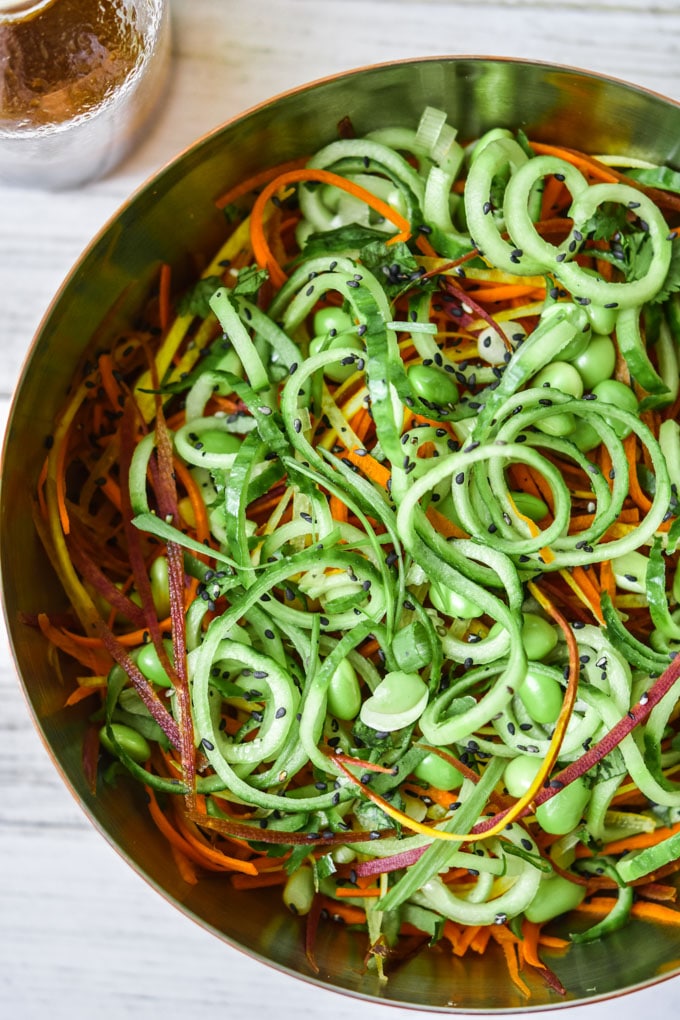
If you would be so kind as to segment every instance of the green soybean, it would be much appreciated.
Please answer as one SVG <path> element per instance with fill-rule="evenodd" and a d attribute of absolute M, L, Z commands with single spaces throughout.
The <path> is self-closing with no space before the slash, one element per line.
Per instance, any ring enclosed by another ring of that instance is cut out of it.
<path fill-rule="evenodd" d="M 542 764 L 542 760 L 539 756 L 520 755 L 510 760 L 505 769 L 503 778 L 508 793 L 513 797 L 519 798 L 525 794 L 531 785 Z"/>
<path fill-rule="evenodd" d="M 106 726 L 101 728 L 99 735 L 102 746 L 113 755 L 118 755 L 119 749 L 135 762 L 140 763 L 146 762 L 151 754 L 150 746 L 145 737 L 136 730 L 129 726 L 121 723 L 110 723 L 110 729 L 113 740 Z"/>
<path fill-rule="evenodd" d="M 547 505 L 544 501 L 530 493 L 511 491 L 510 494 L 517 510 L 524 516 L 537 523 L 541 521 L 548 513 L 549 509 Z"/>
<path fill-rule="evenodd" d="M 463 619 L 472 619 L 482 615 L 482 609 L 475 603 L 466 597 L 455 592 L 444 585 L 432 582 L 429 593 L 431 604 L 440 612 L 451 617 Z"/>
<path fill-rule="evenodd" d="M 137 665 L 146 678 L 159 686 L 168 688 L 172 686 L 171 681 L 162 665 L 154 644 L 150 642 L 140 648 L 136 657 Z M 164 646 L 171 663 L 172 661 L 172 640 L 164 639 Z"/>
<path fill-rule="evenodd" d="M 330 333 L 338 333 L 345 332 L 353 327 L 353 321 L 350 315 L 341 308 L 334 306 L 329 306 L 319 309 L 315 314 L 313 320 L 313 326 L 314 334 L 324 336 Z"/>
<path fill-rule="evenodd" d="M 326 350 L 353 348 L 359 354 L 362 350 L 358 343 L 356 329 L 348 332 L 339 333 L 328 340 L 327 335 L 317 335 L 310 341 L 309 348 L 310 356 L 318 353 L 322 348 Z M 357 371 L 356 362 L 352 361 L 346 364 L 339 361 L 325 364 L 323 371 L 326 376 L 332 380 L 339 383 L 344 381 Z"/>
<path fill-rule="evenodd" d="M 313 873 L 311 867 L 303 865 L 291 874 L 286 883 L 283 890 L 283 902 L 292 913 L 302 916 L 308 914 L 311 908 L 315 894 Z"/>
<path fill-rule="evenodd" d="M 457 403 L 459 395 L 458 387 L 454 378 L 436 366 L 419 363 L 409 367 L 407 374 L 408 381 L 414 394 L 428 403 L 441 407 L 446 407 Z"/>
<path fill-rule="evenodd" d="M 577 369 L 567 361 L 556 360 L 543 369 L 531 380 L 530 385 L 537 387 L 545 387 L 554 389 L 577 398 L 581 397 L 583 393 L 583 381 Z"/>
<path fill-rule="evenodd" d="M 586 894 L 586 885 L 579 885 L 559 875 L 553 875 L 542 880 L 533 901 L 524 911 L 524 915 L 528 921 L 535 923 L 544 923 L 560 915 L 576 908 L 583 900 Z"/>
<path fill-rule="evenodd" d="M 521 686 L 518 691 L 518 695 L 530 717 L 536 722 L 542 724 L 555 723 L 560 713 L 564 697 L 562 688 L 555 678 L 530 665 Z"/>
<path fill-rule="evenodd" d="M 332 675 L 329 684 L 327 698 L 328 711 L 339 719 L 346 721 L 354 719 L 360 710 L 362 699 L 360 687 L 355 669 L 348 659 L 343 659 L 339 664 Z"/>
<path fill-rule="evenodd" d="M 163 554 L 154 559 L 149 569 L 150 582 L 152 597 L 156 611 L 161 620 L 167 619 L 170 611 L 168 560 Z"/>
<path fill-rule="evenodd" d="M 523 622 L 521 634 L 525 652 L 529 660 L 540 660 L 545 658 L 556 646 L 558 639 L 558 635 L 555 627 L 542 617 L 536 614 L 528 612 L 523 614 Z"/>
<path fill-rule="evenodd" d="M 578 372 L 586 388 L 591 389 L 599 383 L 610 378 L 615 367 L 616 355 L 615 347 L 609 336 L 595 334 L 587 347 L 572 360 L 572 365 Z"/>
<path fill-rule="evenodd" d="M 428 687 L 418 674 L 396 670 L 388 672 L 369 698 L 363 702 L 360 712 L 361 721 L 366 725 L 378 731 L 393 732 L 417 721 L 425 708 L 428 700 Z"/>
<path fill-rule="evenodd" d="M 571 832 L 580 822 L 590 797 L 590 792 L 583 779 L 579 777 L 551 798 L 540 805 L 536 811 L 536 820 L 545 832 L 561 835 Z"/>
<path fill-rule="evenodd" d="M 638 403 L 637 398 L 629 386 L 617 380 L 606 378 L 592 387 L 592 392 L 601 403 L 613 405 L 618 408 L 634 413 L 638 411 Z M 624 438 L 630 431 L 628 427 L 619 420 L 607 418 L 606 413 L 602 412 L 603 416 L 619 438 Z"/>
<path fill-rule="evenodd" d="M 429 752 L 414 769 L 414 775 L 429 785 L 442 790 L 450 790 L 457 789 L 462 783 L 463 777 L 460 771 L 452 764 L 435 753 Z"/>

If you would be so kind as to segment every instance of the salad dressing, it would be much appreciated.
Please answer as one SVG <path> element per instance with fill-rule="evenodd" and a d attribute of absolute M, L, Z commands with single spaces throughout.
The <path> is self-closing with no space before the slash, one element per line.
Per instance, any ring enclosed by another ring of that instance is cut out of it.
<path fill-rule="evenodd" d="M 110 0 L 47 0 L 21 3 L 0 1 L 0 178 L 10 183 L 24 183 L 58 187 L 70 186 L 106 172 L 128 152 L 163 92 L 168 62 L 169 40 L 168 20 L 163 0 Z"/>

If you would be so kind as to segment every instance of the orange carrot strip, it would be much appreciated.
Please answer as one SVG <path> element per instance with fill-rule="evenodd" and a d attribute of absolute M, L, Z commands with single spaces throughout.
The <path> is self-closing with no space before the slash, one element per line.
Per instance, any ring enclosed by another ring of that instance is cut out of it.
<path fill-rule="evenodd" d="M 322 897 L 322 904 L 328 911 L 332 917 L 337 917 L 346 923 L 351 925 L 358 924 L 365 924 L 366 920 L 366 912 L 361 908 L 352 904 L 345 904 L 328 897 Z"/>
<path fill-rule="evenodd" d="M 429 505 L 425 512 L 427 518 L 437 531 L 446 538 L 464 538 L 468 535 L 434 507 Z"/>
<path fill-rule="evenodd" d="M 651 832 L 645 832 L 625 837 L 607 844 L 603 851 L 608 854 L 617 854 L 636 849 L 642 849 L 653 846 L 674 835 L 680 831 L 680 823 L 677 823 L 669 827 L 661 827 Z"/>
<path fill-rule="evenodd" d="M 381 894 L 381 890 L 376 887 L 364 889 L 360 889 L 348 887 L 337 887 L 334 894 L 341 898 L 378 898 Z"/>
<path fill-rule="evenodd" d="M 397 227 L 399 231 L 387 241 L 388 244 L 408 240 L 411 233 L 410 223 L 392 207 L 362 187 L 337 174 L 318 168 L 300 168 L 284 172 L 266 185 L 255 200 L 251 215 L 251 242 L 254 256 L 259 268 L 268 269 L 273 286 L 281 287 L 288 277 L 274 258 L 264 232 L 264 223 L 263 214 L 266 204 L 280 188 L 288 184 L 315 181 L 338 187 L 364 202 Z"/>
<path fill-rule="evenodd" d="M 173 461 L 173 468 L 189 499 L 194 517 L 195 537 L 197 541 L 203 542 L 210 537 L 210 527 L 205 503 L 198 486 L 192 474 L 181 461 L 176 458 Z"/>
<path fill-rule="evenodd" d="M 227 855 L 214 849 L 195 835 L 191 830 L 179 811 L 175 818 L 180 831 L 178 831 L 168 822 L 169 827 L 185 845 L 181 848 L 189 857 L 210 870 L 225 871 L 236 871 L 251 875 L 257 875 L 257 870 L 251 862 Z"/>
<path fill-rule="evenodd" d="M 332 495 L 329 504 L 331 516 L 336 521 L 345 523 L 348 519 L 348 509 L 346 505 L 339 497 Z"/>
<path fill-rule="evenodd" d="M 660 904 L 647 901 L 636 901 L 631 908 L 631 916 L 644 920 L 653 921 L 661 924 L 680 925 L 680 911 Z M 616 901 L 613 897 L 602 896 L 583 901 L 575 910 L 582 913 L 601 915 L 609 913 Z"/>
<path fill-rule="evenodd" d="M 184 881 L 191 885 L 197 885 L 199 880 L 197 872 L 193 862 L 189 859 L 185 853 L 176 846 L 171 843 L 170 850 L 180 875 Z"/>
<path fill-rule="evenodd" d="M 304 167 L 309 158 L 305 156 L 278 164 L 261 172 L 251 176 L 240 182 L 224 193 L 214 202 L 218 209 L 223 209 L 238 199 L 259 189 L 272 180 L 289 171 Z"/>
<path fill-rule="evenodd" d="M 470 947 L 480 930 L 480 926 L 470 925 L 463 928 L 463 930 L 453 949 L 454 956 L 463 956 Z"/>
<path fill-rule="evenodd" d="M 632 499 L 643 512 L 647 513 L 651 507 L 651 501 L 642 490 L 639 483 L 637 471 L 637 438 L 635 433 L 630 433 L 623 442 L 624 447 L 629 467 L 629 492 Z"/>
<path fill-rule="evenodd" d="M 76 705 L 93 694 L 102 692 L 107 687 L 104 678 L 101 683 L 89 685 L 80 685 L 72 691 L 64 703 L 66 707 Z"/>
<path fill-rule="evenodd" d="M 41 631 L 51 644 L 57 647 L 89 669 L 96 675 L 107 675 L 112 665 L 112 660 L 98 639 L 80 639 L 64 629 L 53 626 L 47 615 L 40 613 L 38 617 L 38 624 Z"/>
<path fill-rule="evenodd" d="M 470 948 L 475 952 L 482 954 L 486 951 L 492 932 L 490 926 L 480 926 L 470 944 Z"/>
<path fill-rule="evenodd" d="M 368 453 L 361 455 L 354 449 L 347 449 L 347 456 L 351 463 L 358 466 L 365 477 L 386 489 L 391 476 L 390 470 Z"/>
<path fill-rule="evenodd" d="M 539 969 L 545 969 L 545 965 L 540 958 L 538 952 L 539 938 L 541 930 L 541 925 L 537 923 L 529 921 L 525 919 L 522 924 L 522 940 L 519 945 L 520 954 L 527 963 Z"/>
<path fill-rule="evenodd" d="M 69 430 L 67 430 L 56 452 L 55 475 L 55 486 L 58 514 L 64 536 L 70 534 L 70 522 L 69 515 L 66 503 L 66 458 L 69 435 Z"/>
<path fill-rule="evenodd" d="M 118 409 L 118 398 L 121 392 L 121 388 L 113 373 L 114 368 L 112 355 L 103 352 L 98 359 L 98 366 L 101 383 L 112 406 Z"/>
<path fill-rule="evenodd" d="M 521 943 L 506 926 L 502 925 L 488 929 L 490 937 L 500 944 L 505 957 L 511 979 L 515 985 L 525 996 L 529 997 L 531 993 L 529 988 L 521 976 L 519 968 L 521 948 Z"/>
<path fill-rule="evenodd" d="M 523 284 L 499 284 L 492 286 L 482 286 L 477 289 L 469 291 L 471 297 L 480 304 L 507 301 L 516 298 L 522 298 L 530 300 L 542 300 L 545 295 L 545 288 L 540 288 L 533 285 Z"/>
<path fill-rule="evenodd" d="M 631 912 L 632 916 L 645 920 L 654 921 L 663 924 L 676 925 L 680 925 L 680 911 L 660 904 L 647 901 L 639 901 L 634 903 Z"/>
<path fill-rule="evenodd" d="M 598 161 L 582 153 L 560 146 L 531 142 L 531 148 L 538 154 L 542 154 L 556 156 L 575 166 L 583 173 L 604 182 L 614 183 L 619 180 L 620 176 Z"/>

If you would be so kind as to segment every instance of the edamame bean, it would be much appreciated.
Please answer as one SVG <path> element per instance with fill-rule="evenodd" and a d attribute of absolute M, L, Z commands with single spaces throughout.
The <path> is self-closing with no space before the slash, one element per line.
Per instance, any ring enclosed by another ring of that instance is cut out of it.
<path fill-rule="evenodd" d="M 360 719 L 366 725 L 379 731 L 392 732 L 417 721 L 427 705 L 428 697 L 428 688 L 418 674 L 397 670 L 388 673 L 369 698 L 361 706 Z"/>
<path fill-rule="evenodd" d="M 508 320 L 497 324 L 499 328 L 486 327 L 479 333 L 477 342 L 478 356 L 489 364 L 494 365 L 502 364 L 507 360 L 507 356 L 510 351 L 514 351 L 527 335 L 525 327 L 520 323 L 513 320 Z M 503 340 L 504 335 L 508 343 Z"/>
<path fill-rule="evenodd" d="M 223 429 L 205 429 L 201 431 L 200 439 L 207 451 L 213 453 L 234 454 L 238 452 L 242 441 L 240 437 Z"/>
<path fill-rule="evenodd" d="M 118 756 L 119 749 L 134 761 L 141 764 L 147 761 L 151 754 L 150 746 L 145 737 L 136 730 L 127 725 L 119 723 L 111 723 L 110 728 L 114 739 L 111 738 L 106 726 L 102 727 L 99 734 L 101 744 L 111 754 Z"/>
<path fill-rule="evenodd" d="M 572 442 L 583 452 L 587 452 L 597 447 L 601 442 L 601 438 L 599 434 L 588 422 L 581 418 L 577 419 L 575 427 L 569 437 Z"/>
<path fill-rule="evenodd" d="M 529 660 L 540 660 L 545 658 L 556 646 L 558 639 L 557 631 L 547 620 L 536 614 L 528 612 L 523 614 L 523 622 L 521 634 L 525 652 Z"/>
<path fill-rule="evenodd" d="M 579 777 L 550 799 L 539 805 L 536 811 L 536 820 L 544 831 L 553 834 L 562 835 L 572 831 L 580 822 L 590 797 L 590 792 L 583 779 Z"/>
<path fill-rule="evenodd" d="M 360 711 L 362 701 L 360 688 L 356 672 L 350 661 L 345 658 L 339 664 L 330 679 L 327 696 L 327 705 L 329 712 L 337 718 L 346 721 L 354 719 Z"/>
<path fill-rule="evenodd" d="M 560 835 L 570 832 L 579 824 L 591 793 L 581 776 L 536 809 L 536 819 L 545 832 Z M 508 763 L 504 772 L 504 782 L 509 795 L 518 798 L 526 794 L 542 765 L 542 759 L 538 756 L 519 755 Z"/>
<path fill-rule="evenodd" d="M 524 679 L 518 690 L 518 695 L 531 719 L 540 724 L 547 724 L 554 723 L 560 714 L 564 697 L 562 688 L 555 678 L 530 665 Z"/>
<path fill-rule="evenodd" d="M 328 334 L 315 336 L 310 342 L 309 347 L 310 354 L 316 354 L 323 348 L 327 350 L 351 348 L 359 354 L 362 350 L 358 342 L 356 330 L 352 329 L 348 332 L 338 333 L 328 342 Z M 344 365 L 339 361 L 326 364 L 323 369 L 324 375 L 334 381 L 339 383 L 344 381 L 358 370 L 355 361 Z"/>
<path fill-rule="evenodd" d="M 338 333 L 346 332 L 352 328 L 354 324 L 350 315 L 340 307 L 334 306 L 328 306 L 318 310 L 315 314 L 313 320 L 313 331 L 316 336 L 325 336 L 330 333 L 334 335 Z"/>
<path fill-rule="evenodd" d="M 428 752 L 414 770 L 414 775 L 421 780 L 429 785 L 442 790 L 450 790 L 457 789 L 462 783 L 463 777 L 459 770 L 452 764 L 433 752 Z"/>
<path fill-rule="evenodd" d="M 613 343 L 609 336 L 595 334 L 588 345 L 571 363 L 577 370 L 586 388 L 591 389 L 599 383 L 610 378 L 614 370 L 616 358 L 616 351 Z"/>
<path fill-rule="evenodd" d="M 585 885 L 579 885 L 559 875 L 552 875 L 543 879 L 540 884 L 533 900 L 525 910 L 524 915 L 529 922 L 536 923 L 544 923 L 567 912 L 576 908 L 584 899 L 587 891 Z"/>
<path fill-rule="evenodd" d="M 168 560 L 162 554 L 154 559 L 149 569 L 150 583 L 153 603 L 160 620 L 166 619 L 170 613 Z"/>
<path fill-rule="evenodd" d="M 408 381 L 414 394 L 427 403 L 444 408 L 457 404 L 459 395 L 458 388 L 454 378 L 436 366 L 419 363 L 411 366 L 407 372 Z"/>
<path fill-rule="evenodd" d="M 168 688 L 172 686 L 171 681 L 162 665 L 157 651 L 153 643 L 150 642 L 140 647 L 136 657 L 137 665 L 145 677 L 159 686 Z M 171 664 L 173 660 L 172 652 L 173 648 L 171 639 L 164 639 L 163 643 Z"/>
<path fill-rule="evenodd" d="M 283 893 L 283 902 L 292 913 L 302 916 L 308 914 L 311 908 L 315 893 L 313 871 L 308 865 L 303 865 L 292 873 L 284 886 Z"/>
<path fill-rule="evenodd" d="M 646 578 L 649 562 L 646 556 L 634 549 L 629 553 L 611 559 L 612 570 L 617 587 L 623 590 L 643 595 L 646 591 Z"/>
<path fill-rule="evenodd" d="M 612 333 L 615 327 L 618 311 L 616 308 L 609 308 L 591 303 L 585 307 L 586 314 L 592 326 L 594 333 L 607 336 Z"/>
<path fill-rule="evenodd" d="M 574 415 L 568 412 L 558 412 L 545 417 L 535 423 L 537 428 L 548 435 L 559 437 L 570 436 L 573 432 L 576 425 L 576 419 Z"/>
<path fill-rule="evenodd" d="M 577 398 L 581 397 L 583 393 L 583 381 L 577 369 L 567 361 L 558 360 L 549 364 L 532 378 L 530 385 L 537 387 L 545 387 L 554 389 Z"/>
<path fill-rule="evenodd" d="M 547 514 L 549 509 L 545 502 L 532 494 L 519 491 L 511 491 L 510 494 L 513 502 L 518 512 L 536 523 L 540 522 Z"/>
<path fill-rule="evenodd" d="M 453 591 L 444 585 L 432 581 L 429 592 L 430 600 L 435 609 L 444 614 L 456 618 L 471 619 L 482 615 L 482 610 L 478 605 L 468 598 Z"/>
<path fill-rule="evenodd" d="M 617 380 L 607 378 L 596 384 L 592 389 L 592 393 L 604 404 L 610 404 L 620 409 L 634 413 L 638 412 L 638 400 L 629 386 Z M 626 425 L 617 419 L 609 419 L 603 411 L 603 416 L 619 438 L 624 438 L 630 431 Z"/>
<path fill-rule="evenodd" d="M 504 771 L 504 784 L 509 794 L 513 797 L 518 798 L 523 796 L 528 791 L 542 764 L 542 759 L 538 756 L 519 755 L 510 760 Z"/>

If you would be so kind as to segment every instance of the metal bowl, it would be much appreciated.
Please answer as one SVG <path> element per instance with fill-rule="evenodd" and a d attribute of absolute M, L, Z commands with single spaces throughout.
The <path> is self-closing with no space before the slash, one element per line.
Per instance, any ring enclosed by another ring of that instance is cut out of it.
<path fill-rule="evenodd" d="M 139 790 L 130 784 L 92 796 L 82 772 L 81 747 L 86 710 L 63 710 L 63 690 L 56 682 L 40 632 L 21 623 L 20 614 L 63 609 L 64 597 L 49 571 L 32 523 L 31 504 L 48 434 L 79 359 L 88 345 L 103 346 L 133 320 L 164 260 L 172 263 L 177 280 L 191 279 L 224 231 L 224 220 L 212 200 L 241 178 L 264 167 L 311 152 L 335 137 L 338 121 L 349 115 L 358 133 L 394 122 L 413 125 L 427 103 L 444 108 L 464 139 L 497 125 L 522 129 L 535 138 L 595 152 L 622 151 L 680 167 L 680 105 L 629 84 L 572 69 L 514 60 L 475 58 L 437 58 L 377 66 L 337 76 L 281 96 L 224 125 L 191 147 L 138 192 L 100 233 L 61 288 L 36 337 L 14 401 L 5 443 L 0 508 L 0 549 L 6 617 L 18 670 L 37 725 L 59 771 L 94 824 L 127 861 L 170 901 L 210 931 L 262 961 L 314 983 L 378 1002 L 433 1010 L 489 1013 L 587 1002 L 634 990 L 680 972 L 680 927 L 654 927 L 636 922 L 601 942 L 574 947 L 549 962 L 568 991 L 565 999 L 536 980 L 529 1003 L 512 985 L 500 954 L 461 960 L 434 946 L 402 964 L 384 986 L 364 966 L 364 939 L 330 921 L 321 928 L 317 949 L 318 975 L 306 960 L 302 924 L 283 909 L 279 892 L 239 893 L 224 878 L 208 876 L 192 887 L 182 882 L 164 841 L 149 818 Z"/>

